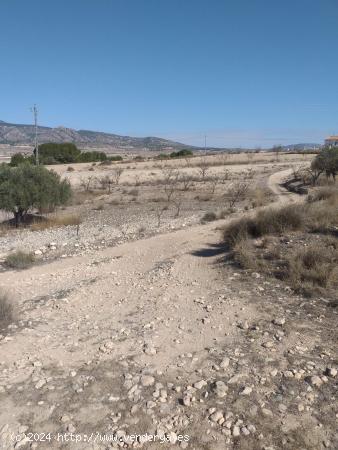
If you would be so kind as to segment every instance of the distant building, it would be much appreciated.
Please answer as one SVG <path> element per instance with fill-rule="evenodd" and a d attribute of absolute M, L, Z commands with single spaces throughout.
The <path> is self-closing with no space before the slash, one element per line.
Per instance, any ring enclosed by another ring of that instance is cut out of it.
<path fill-rule="evenodd" d="M 335 136 L 331 136 L 325 139 L 325 146 L 330 148 L 334 147 L 338 147 L 338 137 L 337 135 Z"/>

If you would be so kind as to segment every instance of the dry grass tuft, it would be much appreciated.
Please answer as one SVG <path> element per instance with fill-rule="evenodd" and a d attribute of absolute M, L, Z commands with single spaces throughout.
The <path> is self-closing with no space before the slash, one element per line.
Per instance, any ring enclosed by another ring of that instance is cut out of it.
<path fill-rule="evenodd" d="M 42 231 L 49 228 L 56 228 L 58 227 L 80 225 L 83 222 L 80 216 L 76 214 L 69 214 L 67 215 L 55 216 L 43 221 L 37 221 L 32 224 L 30 228 L 33 231 Z"/>
<path fill-rule="evenodd" d="M 285 275 L 286 280 L 290 283 L 293 288 L 298 291 L 307 291 L 307 293 L 313 293 L 316 287 L 325 288 L 338 286 L 338 250 L 329 246 L 325 246 L 322 242 L 313 243 L 307 247 L 297 248 L 292 254 L 287 257 L 287 269 Z"/>
<path fill-rule="evenodd" d="M 272 201 L 273 197 L 271 192 L 269 189 L 265 189 L 260 187 L 257 187 L 250 192 L 250 196 L 251 204 L 253 208 L 265 206 L 269 204 Z"/>
<path fill-rule="evenodd" d="M 4 265 L 9 268 L 22 270 L 20 269 L 26 269 L 33 265 L 35 261 L 35 257 L 32 253 L 28 253 L 21 251 L 16 251 L 16 252 L 9 254 L 6 258 L 4 262 Z"/>
<path fill-rule="evenodd" d="M 304 205 L 290 205 L 279 208 L 271 208 L 258 212 L 252 217 L 246 217 L 232 222 L 224 229 L 224 240 L 231 250 L 231 254 L 235 262 L 243 268 L 257 271 L 259 270 L 283 279 L 296 291 L 310 296 L 320 290 L 338 287 L 338 239 L 333 237 L 336 233 L 338 221 L 337 207 L 332 201 L 332 195 L 320 194 L 319 199 Z M 281 244 L 289 241 L 290 232 L 295 232 L 296 240 L 292 239 L 292 247 Z M 282 240 L 272 235 L 280 235 L 285 236 L 286 240 Z M 297 236 L 302 236 L 298 243 Z M 253 238 L 260 238 L 255 241 Z M 319 233 L 316 237 L 315 232 Z"/>
<path fill-rule="evenodd" d="M 331 204 L 338 204 L 338 188 L 334 186 L 326 186 L 315 190 L 310 194 L 308 195 L 307 199 L 308 203 L 312 203 L 322 201 L 327 201 Z"/>
<path fill-rule="evenodd" d="M 8 294 L 2 291 L 0 291 L 0 328 L 2 328 L 14 321 L 14 308 L 13 303 Z"/>
<path fill-rule="evenodd" d="M 218 218 L 217 214 L 214 212 L 209 212 L 205 213 L 201 220 L 202 224 L 204 222 L 209 222 L 217 220 Z"/>
<path fill-rule="evenodd" d="M 245 217 L 231 223 L 224 229 L 224 238 L 227 244 L 231 245 L 244 238 L 255 237 L 253 238 L 261 237 L 268 234 L 280 233 L 291 230 L 296 230 L 301 228 L 303 224 L 303 217 L 302 208 L 291 205 L 279 209 L 271 208 L 260 211 L 253 217 Z"/>

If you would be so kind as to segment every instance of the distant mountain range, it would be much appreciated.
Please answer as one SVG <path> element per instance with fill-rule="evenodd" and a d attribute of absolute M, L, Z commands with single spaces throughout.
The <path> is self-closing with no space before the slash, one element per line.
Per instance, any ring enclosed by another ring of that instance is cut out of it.
<path fill-rule="evenodd" d="M 124 150 L 128 151 L 149 150 L 163 151 L 187 148 L 197 148 L 177 142 L 155 137 L 144 137 L 146 138 L 123 136 L 102 132 L 91 131 L 87 130 L 78 130 L 62 127 L 50 128 L 52 127 L 38 126 L 38 143 L 53 142 L 59 143 L 64 142 L 71 142 L 76 144 L 80 147 L 84 147 L 107 148 Z M 33 145 L 35 129 L 33 125 L 15 124 L 0 121 L 0 144 L 15 145 Z"/>
<path fill-rule="evenodd" d="M 191 146 L 177 142 L 156 137 L 137 137 L 123 136 L 115 134 L 85 130 L 79 130 L 63 127 L 51 128 L 53 127 L 38 126 L 38 139 L 39 143 L 52 142 L 60 143 L 65 142 L 73 142 L 81 148 L 96 148 L 111 151 L 118 150 L 128 152 L 136 152 L 144 150 L 156 151 L 160 152 L 175 151 L 183 149 L 200 150 L 204 150 L 204 147 L 199 147 Z M 0 144 L 11 146 L 33 146 L 35 129 L 33 125 L 16 124 L 0 121 Z M 307 149 L 318 149 L 322 145 L 314 143 L 302 143 L 283 146 L 284 151 L 297 151 Z M 215 148 L 207 147 L 208 151 L 228 150 L 245 151 L 245 149 L 223 148 Z"/>

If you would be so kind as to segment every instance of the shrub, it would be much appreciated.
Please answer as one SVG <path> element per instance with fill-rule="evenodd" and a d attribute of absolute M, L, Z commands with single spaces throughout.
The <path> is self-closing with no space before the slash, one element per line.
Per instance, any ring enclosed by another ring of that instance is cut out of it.
<path fill-rule="evenodd" d="M 82 152 L 77 156 L 76 161 L 77 162 L 94 162 L 105 161 L 107 160 L 107 156 L 106 153 L 102 152 L 94 151 L 85 151 L 87 152 Z"/>
<path fill-rule="evenodd" d="M 305 285 L 308 291 L 310 286 L 326 288 L 330 286 L 336 286 L 338 282 L 338 274 L 337 265 L 338 253 L 337 249 L 329 248 L 321 242 L 311 244 L 310 246 L 296 249 L 292 254 L 287 257 L 287 267 L 286 278 L 296 290 L 302 290 Z"/>
<path fill-rule="evenodd" d="M 17 251 L 7 256 L 4 262 L 5 266 L 9 268 L 18 269 L 25 269 L 31 266 L 32 266 L 35 261 L 35 257 L 32 253 L 28 253 L 21 251 Z"/>
<path fill-rule="evenodd" d="M 334 187 L 326 186 L 328 187 L 323 187 L 315 190 L 315 191 L 308 195 L 307 200 L 310 203 L 326 200 L 338 200 L 338 189 Z"/>
<path fill-rule="evenodd" d="M 13 167 L 16 167 L 20 165 L 21 164 L 28 163 L 28 164 L 32 162 L 31 158 L 24 155 L 20 153 L 15 153 L 11 158 L 9 165 Z"/>
<path fill-rule="evenodd" d="M 203 222 L 209 222 L 217 220 L 217 216 L 216 213 L 212 212 L 208 212 L 206 213 L 205 213 L 201 220 Z"/>
<path fill-rule="evenodd" d="M 304 223 L 304 213 L 303 206 L 289 205 L 279 209 L 275 208 L 271 208 L 260 211 L 252 218 L 245 217 L 229 224 L 224 231 L 224 238 L 227 243 L 231 245 L 237 241 L 246 237 L 260 237 L 268 234 L 281 233 L 285 231 L 300 229 Z"/>
<path fill-rule="evenodd" d="M 29 210 L 35 209 L 52 211 L 57 206 L 64 204 L 68 201 L 71 196 L 71 187 L 67 180 L 61 180 L 59 175 L 41 166 L 36 166 L 23 164 L 18 167 L 10 167 L 4 164 L 0 165 L 0 209 L 14 213 L 15 225 L 18 227 Z"/>
<path fill-rule="evenodd" d="M 6 292 L 0 291 L 0 328 L 2 328 L 6 326 L 11 322 L 14 320 L 14 310 L 13 303 Z"/>
<path fill-rule="evenodd" d="M 178 158 L 189 157 L 193 156 L 193 152 L 190 150 L 184 149 L 179 151 L 170 153 L 170 158 Z M 158 156 L 162 156 L 162 153 L 161 155 Z M 160 159 L 162 159 L 161 157 Z"/>
<path fill-rule="evenodd" d="M 261 261 L 256 257 L 252 243 L 248 238 L 244 237 L 238 240 L 235 244 L 232 249 L 232 255 L 234 259 L 241 267 L 245 269 L 258 270 L 261 265 Z"/>

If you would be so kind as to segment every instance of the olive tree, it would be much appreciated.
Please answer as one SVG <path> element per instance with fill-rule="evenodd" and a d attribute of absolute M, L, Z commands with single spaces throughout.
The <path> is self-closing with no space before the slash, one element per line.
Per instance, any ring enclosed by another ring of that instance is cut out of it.
<path fill-rule="evenodd" d="M 17 167 L 10 167 L 3 163 L 0 167 L 0 209 L 13 213 L 15 221 L 15 225 L 19 226 L 29 211 L 38 210 L 45 210 L 52 211 L 58 206 L 66 203 L 71 196 L 71 188 L 68 180 L 61 180 L 59 175 L 52 171 L 48 170 L 42 166 L 35 166 L 27 164 L 22 164 Z"/>
<path fill-rule="evenodd" d="M 316 174 L 313 185 L 316 182 L 321 173 L 325 173 L 328 179 L 331 175 L 334 181 L 338 172 L 338 147 L 334 147 L 332 148 L 324 148 L 316 157 L 313 161 L 311 165 L 311 170 Z"/>

